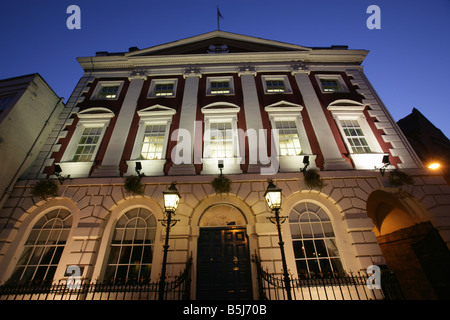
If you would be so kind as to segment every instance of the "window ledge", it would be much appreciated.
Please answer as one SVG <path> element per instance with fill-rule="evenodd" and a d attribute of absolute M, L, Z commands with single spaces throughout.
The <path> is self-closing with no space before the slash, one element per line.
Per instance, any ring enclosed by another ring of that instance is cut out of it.
<path fill-rule="evenodd" d="M 224 166 L 222 172 L 224 174 L 241 174 L 242 172 L 240 165 L 243 157 L 235 157 L 233 158 L 202 158 L 203 168 L 201 174 L 220 174 L 220 170 L 218 167 L 219 160 L 223 161 Z"/>
<path fill-rule="evenodd" d="M 153 160 L 132 160 L 126 161 L 128 167 L 127 171 L 125 175 L 129 176 L 130 175 L 137 175 L 136 171 L 135 170 L 136 162 L 140 162 L 142 167 L 141 174 L 143 174 L 146 176 L 160 176 L 164 175 L 164 166 L 166 162 L 166 159 L 157 159 Z"/>
<path fill-rule="evenodd" d="M 305 156 L 309 156 L 309 162 L 308 169 L 313 169 L 317 168 L 316 166 L 316 162 L 315 162 L 317 155 L 300 155 L 296 156 L 279 156 L 279 171 L 282 172 L 298 172 L 306 165 L 302 162 Z"/>
<path fill-rule="evenodd" d="M 94 162 L 92 161 L 90 162 L 66 162 L 54 163 L 61 167 L 62 173 L 65 177 L 65 175 L 70 175 L 70 178 L 81 178 L 88 177 L 91 169 Z"/>
<path fill-rule="evenodd" d="M 384 156 L 389 154 L 383 153 L 360 153 L 356 154 L 350 154 L 350 156 L 353 161 L 355 168 L 355 169 L 368 170 L 372 170 L 377 169 L 383 166 L 382 160 Z"/>

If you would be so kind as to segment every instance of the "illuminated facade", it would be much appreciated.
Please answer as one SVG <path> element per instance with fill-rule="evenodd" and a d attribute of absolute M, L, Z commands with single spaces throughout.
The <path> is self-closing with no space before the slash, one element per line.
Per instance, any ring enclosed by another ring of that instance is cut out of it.
<path fill-rule="evenodd" d="M 421 163 L 364 74 L 362 64 L 368 52 L 345 47 L 311 48 L 219 31 L 216 31 L 144 49 L 131 48 L 125 53 L 97 52 L 96 56 L 77 58 L 85 71 L 59 118 L 61 125 L 50 134 L 58 139 L 45 147 L 52 151 L 45 160 L 48 166 L 18 182 L 1 212 L 0 263 L 0 281 L 58 280 L 67 277 L 67 266 L 79 266 L 83 279 L 118 282 L 130 279 L 157 281 L 160 277 L 165 230 L 158 221 L 164 217 L 163 193 L 174 180 L 182 197 L 175 217 L 179 220 L 170 233 L 167 273 L 169 279 L 180 274 L 190 256 L 193 260 L 191 297 L 199 299 L 228 292 L 233 299 L 258 297 L 257 271 L 251 258 L 255 255 L 270 272 L 281 273 L 282 269 L 276 229 L 267 219 L 271 214 L 263 197 L 269 177 L 282 189 L 283 201 L 281 215 L 289 217 L 282 226 L 288 269 L 292 274 L 364 271 L 369 265 L 385 265 L 397 272 L 395 249 L 386 244 L 386 236 L 399 234 L 404 240 L 409 237 L 395 232 L 426 224 L 448 245 L 450 241 L 449 201 L 450 189 L 438 172 L 429 172 Z M 31 196 L 31 185 L 42 179 L 55 178 L 55 168 L 60 168 L 62 177 L 57 196 L 46 200 Z M 389 172 L 398 168 L 413 177 L 415 184 L 394 188 L 388 182 Z M 133 195 L 124 188 L 124 178 L 137 174 L 136 169 L 142 174 L 143 195 Z M 231 181 L 231 191 L 224 193 L 215 192 L 210 182 L 222 171 Z M 307 186 L 302 168 L 317 170 L 324 184 L 321 188 Z M 235 281 L 230 284 L 214 274 L 229 273 Z"/>

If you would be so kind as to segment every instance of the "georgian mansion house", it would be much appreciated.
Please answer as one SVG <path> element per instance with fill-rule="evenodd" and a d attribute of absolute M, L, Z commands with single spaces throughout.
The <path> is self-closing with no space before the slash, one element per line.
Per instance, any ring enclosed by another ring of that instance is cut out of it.
<path fill-rule="evenodd" d="M 324 278 L 331 279 L 338 274 L 350 277 L 375 266 L 394 274 L 404 297 L 414 299 L 448 298 L 448 275 L 450 235 L 450 188 L 439 172 L 425 168 L 365 75 L 362 64 L 369 51 L 349 49 L 345 46 L 307 47 L 221 31 L 215 31 L 143 49 L 133 48 L 121 53 L 97 52 L 95 56 L 77 58 L 84 72 L 34 160 L 8 193 L 0 213 L 0 284 L 20 286 L 31 283 L 56 284 L 75 276 L 83 283 L 103 283 L 110 295 L 114 284 L 160 284 L 163 277 L 166 291 L 184 276 L 184 294 L 191 299 L 258 299 L 278 290 L 266 284 L 268 277 L 281 279 L 288 274 L 292 282 L 303 279 Z M 269 185 L 281 188 L 280 233 L 265 197 Z M 178 206 L 168 222 L 163 193 L 176 189 L 180 196 Z M 37 196 L 35 189 L 44 182 L 57 188 L 51 196 Z M 302 289 L 292 284 L 291 290 L 296 299 L 302 299 Z M 92 292 L 86 289 L 79 297 L 88 297 Z M 319 293 L 329 290 L 321 286 Z"/>

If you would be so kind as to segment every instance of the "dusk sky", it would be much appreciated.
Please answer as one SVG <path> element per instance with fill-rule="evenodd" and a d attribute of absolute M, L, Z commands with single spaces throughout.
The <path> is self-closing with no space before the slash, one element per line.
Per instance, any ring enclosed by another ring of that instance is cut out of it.
<path fill-rule="evenodd" d="M 0 53 L 0 79 L 35 73 L 39 73 L 56 93 L 67 101 L 83 72 L 75 57 L 95 55 L 95 51 L 123 52 L 134 46 L 145 48 L 217 30 L 216 6 L 224 17 L 220 21 L 220 29 L 224 31 L 311 47 L 327 47 L 333 45 L 348 45 L 349 49 L 364 49 L 370 51 L 363 65 L 367 76 L 396 121 L 408 115 L 414 106 L 450 138 L 450 102 L 447 97 L 450 90 L 450 0 L 381 1 L 377 0 L 328 0 L 316 1 L 294 0 L 183 0 L 162 1 L 146 0 L 111 1 L 99 0 L 74 0 L 10 1 L 0 0 L 0 30 L 2 41 Z M 65 24 L 70 15 L 66 11 L 70 5 L 78 5 L 81 11 L 81 29 L 69 30 Z M 381 29 L 367 29 L 366 22 L 371 15 L 365 12 L 370 5 L 377 5 L 381 11 Z"/>

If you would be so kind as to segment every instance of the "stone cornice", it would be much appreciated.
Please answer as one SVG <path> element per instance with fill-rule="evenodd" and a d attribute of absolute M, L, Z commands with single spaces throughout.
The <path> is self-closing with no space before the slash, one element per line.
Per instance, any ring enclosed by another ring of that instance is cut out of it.
<path fill-rule="evenodd" d="M 89 57 L 81 57 L 77 59 L 84 70 L 141 68 L 145 67 L 186 65 L 203 64 L 237 64 L 262 63 L 291 63 L 295 61 L 305 63 L 345 63 L 359 65 L 363 62 L 368 52 L 364 50 L 339 50 L 325 49 L 306 52 L 276 52 L 254 53 L 242 53 L 210 54 L 177 55 L 165 56 L 138 56 L 130 57 L 118 55 Z"/>

